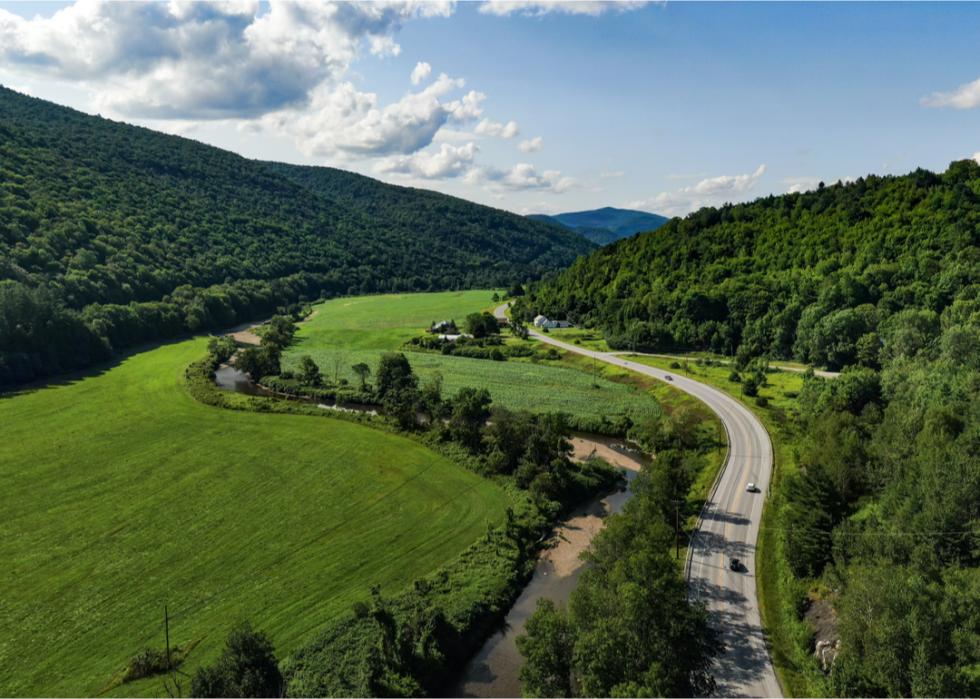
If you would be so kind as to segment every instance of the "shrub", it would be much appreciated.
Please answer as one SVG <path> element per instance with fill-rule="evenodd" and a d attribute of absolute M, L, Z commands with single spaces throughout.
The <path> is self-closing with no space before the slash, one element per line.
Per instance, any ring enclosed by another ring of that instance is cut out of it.
<path fill-rule="evenodd" d="M 764 408 L 768 406 L 768 399 L 764 396 L 759 395 L 755 397 L 755 402 L 757 406 Z"/>
<path fill-rule="evenodd" d="M 729 381 L 735 383 L 739 383 L 743 380 L 740 374 L 737 370 L 732 370 L 729 375 L 728 378 Z"/>
<path fill-rule="evenodd" d="M 277 697 L 283 694 L 284 683 L 271 642 L 265 634 L 253 630 L 248 622 L 241 622 L 233 628 L 229 634 L 224 651 L 214 665 L 200 667 L 192 680 L 191 695 L 197 697 Z"/>
<path fill-rule="evenodd" d="M 681 364 L 677 361 L 675 360 L 670 362 L 669 367 L 676 370 L 681 368 Z"/>
<path fill-rule="evenodd" d="M 167 672 L 172 668 L 168 666 L 166 651 L 146 648 L 141 651 L 130 661 L 122 681 L 129 682 Z M 171 665 L 177 666 L 176 659 L 171 656 Z"/>

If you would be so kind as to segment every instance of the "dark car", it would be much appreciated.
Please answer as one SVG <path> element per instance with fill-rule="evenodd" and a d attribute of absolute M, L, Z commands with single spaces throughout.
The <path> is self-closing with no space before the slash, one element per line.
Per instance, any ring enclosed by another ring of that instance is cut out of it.
<path fill-rule="evenodd" d="M 736 558 L 730 559 L 729 568 L 733 571 L 737 571 L 741 570 L 741 564 L 740 560 Z"/>

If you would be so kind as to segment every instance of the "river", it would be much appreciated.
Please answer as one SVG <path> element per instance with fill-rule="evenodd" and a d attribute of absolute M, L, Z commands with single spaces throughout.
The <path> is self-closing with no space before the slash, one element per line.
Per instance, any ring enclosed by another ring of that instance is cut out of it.
<path fill-rule="evenodd" d="M 475 697 L 521 697 L 519 675 L 522 659 L 516 645 L 516 638 L 523 633 L 526 621 L 535 609 L 539 599 L 546 598 L 562 604 L 567 601 L 586 565 L 581 556 L 603 525 L 605 518 L 621 510 L 632 494 L 628 488 L 598 499 L 575 511 L 557 527 L 552 539 L 554 545 L 542 553 L 530 581 L 509 612 L 501 629 L 490 638 L 464 668 L 457 683 L 450 688 L 446 696 Z M 622 441 L 595 435 L 580 434 L 572 438 L 575 460 L 583 460 L 593 454 L 624 470 L 629 484 L 648 460 L 639 453 L 625 448 Z"/>

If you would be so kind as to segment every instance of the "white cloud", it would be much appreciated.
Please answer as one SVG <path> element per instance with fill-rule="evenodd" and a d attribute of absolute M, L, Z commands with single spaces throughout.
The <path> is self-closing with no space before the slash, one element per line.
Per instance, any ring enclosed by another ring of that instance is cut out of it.
<path fill-rule="evenodd" d="M 480 5 L 480 13 L 502 16 L 517 14 L 528 16 L 541 16 L 551 13 L 598 16 L 609 11 L 624 12 L 634 10 L 649 4 L 646 0 L 626 0 L 612 1 L 590 0 L 486 0 Z"/>
<path fill-rule="evenodd" d="M 379 108 L 377 94 L 359 91 L 351 83 L 315 90 L 308 108 L 300 112 L 281 111 L 264 119 L 267 126 L 290 133 L 302 151 L 309 155 L 338 155 L 344 157 L 385 156 L 395 154 L 411 154 L 430 145 L 436 133 L 448 122 L 466 122 L 481 114 L 480 104 L 486 96 L 471 90 L 460 99 L 446 100 L 447 95 L 463 88 L 466 81 L 441 74 L 435 81 L 420 91 L 407 94 L 399 100 Z"/>
<path fill-rule="evenodd" d="M 401 52 L 401 46 L 390 36 L 373 36 L 369 37 L 370 49 L 371 54 L 381 57 L 393 57 L 398 56 Z"/>
<path fill-rule="evenodd" d="M 814 190 L 817 188 L 821 180 L 819 177 L 790 177 L 784 179 L 783 182 L 787 187 L 786 193 L 801 193 Z"/>
<path fill-rule="evenodd" d="M 521 152 L 527 153 L 540 151 L 543 146 L 543 138 L 539 136 L 521 142 L 518 147 Z"/>
<path fill-rule="evenodd" d="M 562 175 L 561 171 L 553 170 L 548 170 L 538 173 L 534 166 L 528 163 L 518 163 L 508 170 L 503 170 L 487 167 L 478 167 L 470 170 L 466 177 L 466 181 L 472 184 L 483 183 L 489 184 L 493 187 L 516 191 L 523 190 L 546 190 L 556 193 L 562 193 L 576 186 L 577 182 L 573 178 Z"/>
<path fill-rule="evenodd" d="M 487 119 L 484 119 L 476 126 L 475 131 L 476 134 L 507 139 L 513 138 L 519 134 L 519 126 L 514 120 L 510 121 L 505 124 Z"/>
<path fill-rule="evenodd" d="M 482 102 L 486 99 L 486 95 L 475 91 L 471 91 L 458 100 L 451 103 L 447 106 L 455 121 L 462 123 L 474 120 L 482 115 Z"/>
<path fill-rule="evenodd" d="M 625 171 L 621 170 L 617 170 L 613 171 L 603 171 L 599 173 L 599 177 L 603 179 L 607 179 L 618 178 L 625 176 Z"/>
<path fill-rule="evenodd" d="M 954 90 L 947 92 L 935 92 L 922 98 L 921 104 L 927 107 L 940 108 L 971 109 L 980 106 L 980 78 L 972 82 L 961 85 Z"/>
<path fill-rule="evenodd" d="M 412 85 L 418 85 L 430 76 L 432 68 L 430 64 L 426 62 L 418 62 L 412 72 L 410 78 Z"/>
<path fill-rule="evenodd" d="M 636 201 L 629 204 L 630 208 L 638 208 L 656 212 L 665 215 L 683 215 L 704 206 L 716 205 L 731 201 L 752 190 L 766 171 L 766 165 L 762 164 L 753 173 L 736 175 L 727 175 L 704 179 L 693 185 L 669 192 L 662 192 L 649 199 Z"/>
<path fill-rule="evenodd" d="M 82 84 L 92 91 L 98 109 L 111 113 L 145 118 L 184 119 L 254 118 L 270 112 L 305 104 L 316 87 L 341 79 L 365 42 L 372 53 L 382 56 L 396 55 L 400 49 L 392 36 L 406 21 L 416 17 L 444 16 L 452 12 L 451 3 L 407 2 L 339 3 L 274 1 L 263 11 L 257 1 L 218 3 L 169 2 L 105 3 L 94 0 L 81 0 L 47 17 L 24 18 L 0 9 L 0 63 L 24 72 Z"/>
<path fill-rule="evenodd" d="M 972 155 L 973 160 L 980 164 L 980 152 L 977 152 Z"/>
<path fill-rule="evenodd" d="M 78 0 L 47 17 L 28 19 L 0 8 L 0 70 L 30 81 L 51 81 L 77 92 L 90 109 L 117 118 L 126 118 L 172 133 L 205 133 L 224 128 L 291 138 L 305 155 L 369 170 L 373 159 L 375 171 L 423 178 L 476 177 L 497 192 L 521 189 L 563 191 L 575 183 L 554 169 L 540 172 L 523 163 L 506 170 L 477 166 L 480 137 L 516 138 L 519 124 L 483 118 L 486 95 L 443 73 L 434 78 L 430 63 L 419 61 L 409 75 L 413 88 L 400 98 L 384 103 L 378 94 L 358 84 L 351 65 L 370 54 L 382 58 L 401 54 L 396 35 L 407 21 L 452 14 L 454 3 L 420 0 L 364 2 L 322 2 L 318 0 L 233 0 L 229 2 L 109 2 Z"/>
<path fill-rule="evenodd" d="M 381 161 L 377 169 L 380 173 L 398 173 L 407 174 L 427 179 L 440 179 L 459 176 L 467 172 L 472 165 L 477 151 L 476 143 L 471 142 L 461 146 L 455 146 L 449 143 L 442 143 L 436 151 L 422 151 L 406 156 L 397 156 Z"/>

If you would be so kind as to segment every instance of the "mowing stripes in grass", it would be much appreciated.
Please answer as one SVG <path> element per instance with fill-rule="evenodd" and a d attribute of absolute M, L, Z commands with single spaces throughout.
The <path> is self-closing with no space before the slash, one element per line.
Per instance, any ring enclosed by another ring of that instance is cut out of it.
<path fill-rule="evenodd" d="M 4 440 L 0 444 L 0 557 L 7 569 L 0 581 L 0 694 L 88 695 L 100 691 L 142 646 L 162 647 L 162 605 L 170 606 L 172 643 L 200 640 L 184 669 L 214 658 L 231 623 L 244 616 L 269 633 L 282 654 L 298 646 L 315 629 L 365 597 L 373 583 L 392 593 L 450 560 L 502 516 L 508 499 L 499 488 L 410 440 L 345 421 L 297 415 L 261 414 L 221 410 L 196 403 L 182 388 L 183 368 L 203 354 L 205 342 L 197 339 L 136 355 L 99 374 L 0 400 Z M 120 693 L 161 694 L 159 678 L 119 687 Z"/>

